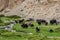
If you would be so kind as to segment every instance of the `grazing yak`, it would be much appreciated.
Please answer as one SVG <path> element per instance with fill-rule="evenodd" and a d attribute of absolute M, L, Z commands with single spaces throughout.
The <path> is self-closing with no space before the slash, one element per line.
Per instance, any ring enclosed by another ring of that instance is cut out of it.
<path fill-rule="evenodd" d="M 33 18 L 29 18 L 30 21 L 34 21 L 34 19 Z"/>
<path fill-rule="evenodd" d="M 34 19 L 32 18 L 27 19 L 29 20 L 25 20 L 28 21 L 34 21 Z"/>
<path fill-rule="evenodd" d="M 22 20 L 15 20 L 15 23 L 20 23 L 24 22 L 24 19 L 20 19 Z"/>
<path fill-rule="evenodd" d="M 36 32 L 40 32 L 40 31 L 39 27 L 36 27 Z"/>
<path fill-rule="evenodd" d="M 34 27 L 34 24 L 32 24 L 32 21 L 28 21 L 30 22 L 25 22 L 21 25 L 24 29 L 24 26 L 26 28 L 27 27 L 28 29 L 28 26 L 33 27 Z"/>
<path fill-rule="evenodd" d="M 43 23 L 46 25 L 48 25 L 48 22 L 45 21 L 47 20 L 39 19 L 37 20 L 36 20 L 39 25 L 41 25 Z"/>
<path fill-rule="evenodd" d="M 41 25 L 41 21 L 40 20 L 36 20 L 39 25 Z"/>
<path fill-rule="evenodd" d="M 32 24 L 32 21 L 28 21 L 30 22 L 26 22 L 24 23 L 29 25 L 28 26 L 34 27 L 34 24 Z"/>
<path fill-rule="evenodd" d="M 57 20 L 53 19 L 49 21 L 51 22 L 50 23 L 51 25 L 56 24 L 57 25 L 58 24 Z"/>
<path fill-rule="evenodd" d="M 53 32 L 52 28 L 51 30 L 50 28 L 49 32 Z"/>
<path fill-rule="evenodd" d="M 34 27 L 34 24 L 29 24 L 29 26 Z"/>
<path fill-rule="evenodd" d="M 19 20 L 19 24 L 20 23 L 24 22 L 24 19 L 20 19 L 22 20 Z"/>
<path fill-rule="evenodd" d="M 25 23 L 21 25 L 23 28 L 28 28 L 28 24 L 25 24 Z"/>
<path fill-rule="evenodd" d="M 15 20 L 15 23 L 19 23 L 18 20 Z"/>

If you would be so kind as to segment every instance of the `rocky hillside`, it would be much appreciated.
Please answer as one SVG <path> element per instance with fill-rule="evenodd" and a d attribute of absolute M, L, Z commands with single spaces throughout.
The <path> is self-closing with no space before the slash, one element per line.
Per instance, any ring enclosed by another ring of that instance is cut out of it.
<path fill-rule="evenodd" d="M 44 19 L 48 20 L 53 19 L 58 19 L 59 22 L 60 20 L 60 0 L 12 0 L 6 1 L 8 0 L 2 0 L 4 1 L 0 0 L 2 1 L 0 4 L 1 5 L 5 11 L 1 12 L 4 14 L 9 16 L 10 15 L 18 15 L 23 17 L 24 18 L 29 18 L 40 19 Z M 9 8 L 9 12 L 8 10 Z M 2 5 L 1 4 L 2 2 Z M 5 5 L 5 3 L 6 3 L 6 4 Z M 4 5 L 4 6 L 3 7 L 3 5 Z M 0 6 L 0 8 L 1 8 L 1 7 Z M 7 10 L 7 11 L 6 12 L 6 10 Z"/>
<path fill-rule="evenodd" d="M 2 12 L 4 10 L 8 10 L 12 9 L 19 4 L 20 4 L 25 0 L 0 0 L 0 12 Z"/>

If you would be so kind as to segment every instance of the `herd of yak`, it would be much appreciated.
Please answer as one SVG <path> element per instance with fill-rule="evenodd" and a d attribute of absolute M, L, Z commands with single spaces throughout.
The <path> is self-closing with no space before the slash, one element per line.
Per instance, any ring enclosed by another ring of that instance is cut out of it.
<path fill-rule="evenodd" d="M 51 25 L 55 24 L 58 25 L 60 23 L 56 22 L 58 21 L 54 19 L 50 20 L 50 22 L 49 23 L 45 20 L 41 19 L 34 20 L 33 18 L 29 18 L 28 20 L 20 19 L 22 20 L 15 20 L 16 23 L 21 23 L 21 27 L 24 28 L 28 28 L 28 26 L 34 27 L 34 24 L 31 22 L 35 21 L 39 24 L 37 25 L 45 24 L 43 25 L 48 25 L 50 23 Z M 36 27 L 36 32 L 40 32 L 40 31 L 39 27 Z M 52 28 L 50 31 L 53 32 Z"/>

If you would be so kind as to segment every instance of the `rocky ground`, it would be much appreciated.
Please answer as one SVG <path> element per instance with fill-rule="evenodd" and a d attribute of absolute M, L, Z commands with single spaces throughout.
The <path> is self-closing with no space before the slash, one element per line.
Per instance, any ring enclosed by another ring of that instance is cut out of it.
<path fill-rule="evenodd" d="M 24 18 L 29 18 L 40 19 L 44 19 L 48 21 L 51 19 L 56 19 L 57 21 L 57 18 L 59 22 L 60 20 L 60 0 L 0 0 L 1 2 L 0 3 L 1 7 L 0 5 L 0 10 L 4 9 L 2 10 L 4 11 L 0 12 L 8 16 L 11 15 L 15 15 L 22 16 Z"/>

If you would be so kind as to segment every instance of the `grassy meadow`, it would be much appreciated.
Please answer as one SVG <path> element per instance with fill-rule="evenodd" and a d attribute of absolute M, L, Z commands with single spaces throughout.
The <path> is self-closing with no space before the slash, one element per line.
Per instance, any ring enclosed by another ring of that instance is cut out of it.
<path fill-rule="evenodd" d="M 5 29 L 0 29 L 0 40 L 60 40 L 60 31 L 59 27 L 60 29 L 60 24 L 56 25 L 49 25 L 51 24 L 47 25 L 43 25 L 45 24 L 39 25 L 38 26 L 37 22 L 33 21 L 34 27 L 29 26 L 28 28 L 23 28 L 22 29 L 21 24 L 17 23 L 18 24 L 15 24 L 13 29 L 17 31 L 18 32 L 14 32 L 3 30 Z M 11 20 L 19 19 L 21 18 L 12 18 L 4 17 L 0 17 L 0 19 L 4 22 L 0 23 L 0 26 L 4 25 L 2 26 L 6 25 L 5 24 L 3 24 L 7 22 L 8 24 Z M 36 29 L 37 25 L 40 29 L 40 32 L 38 33 L 37 34 Z M 51 29 L 53 29 L 53 32 L 48 31 Z M 57 28 L 58 28 L 58 29 L 57 30 Z M 5 22 L 5 21 L 6 21 L 6 22 Z"/>

